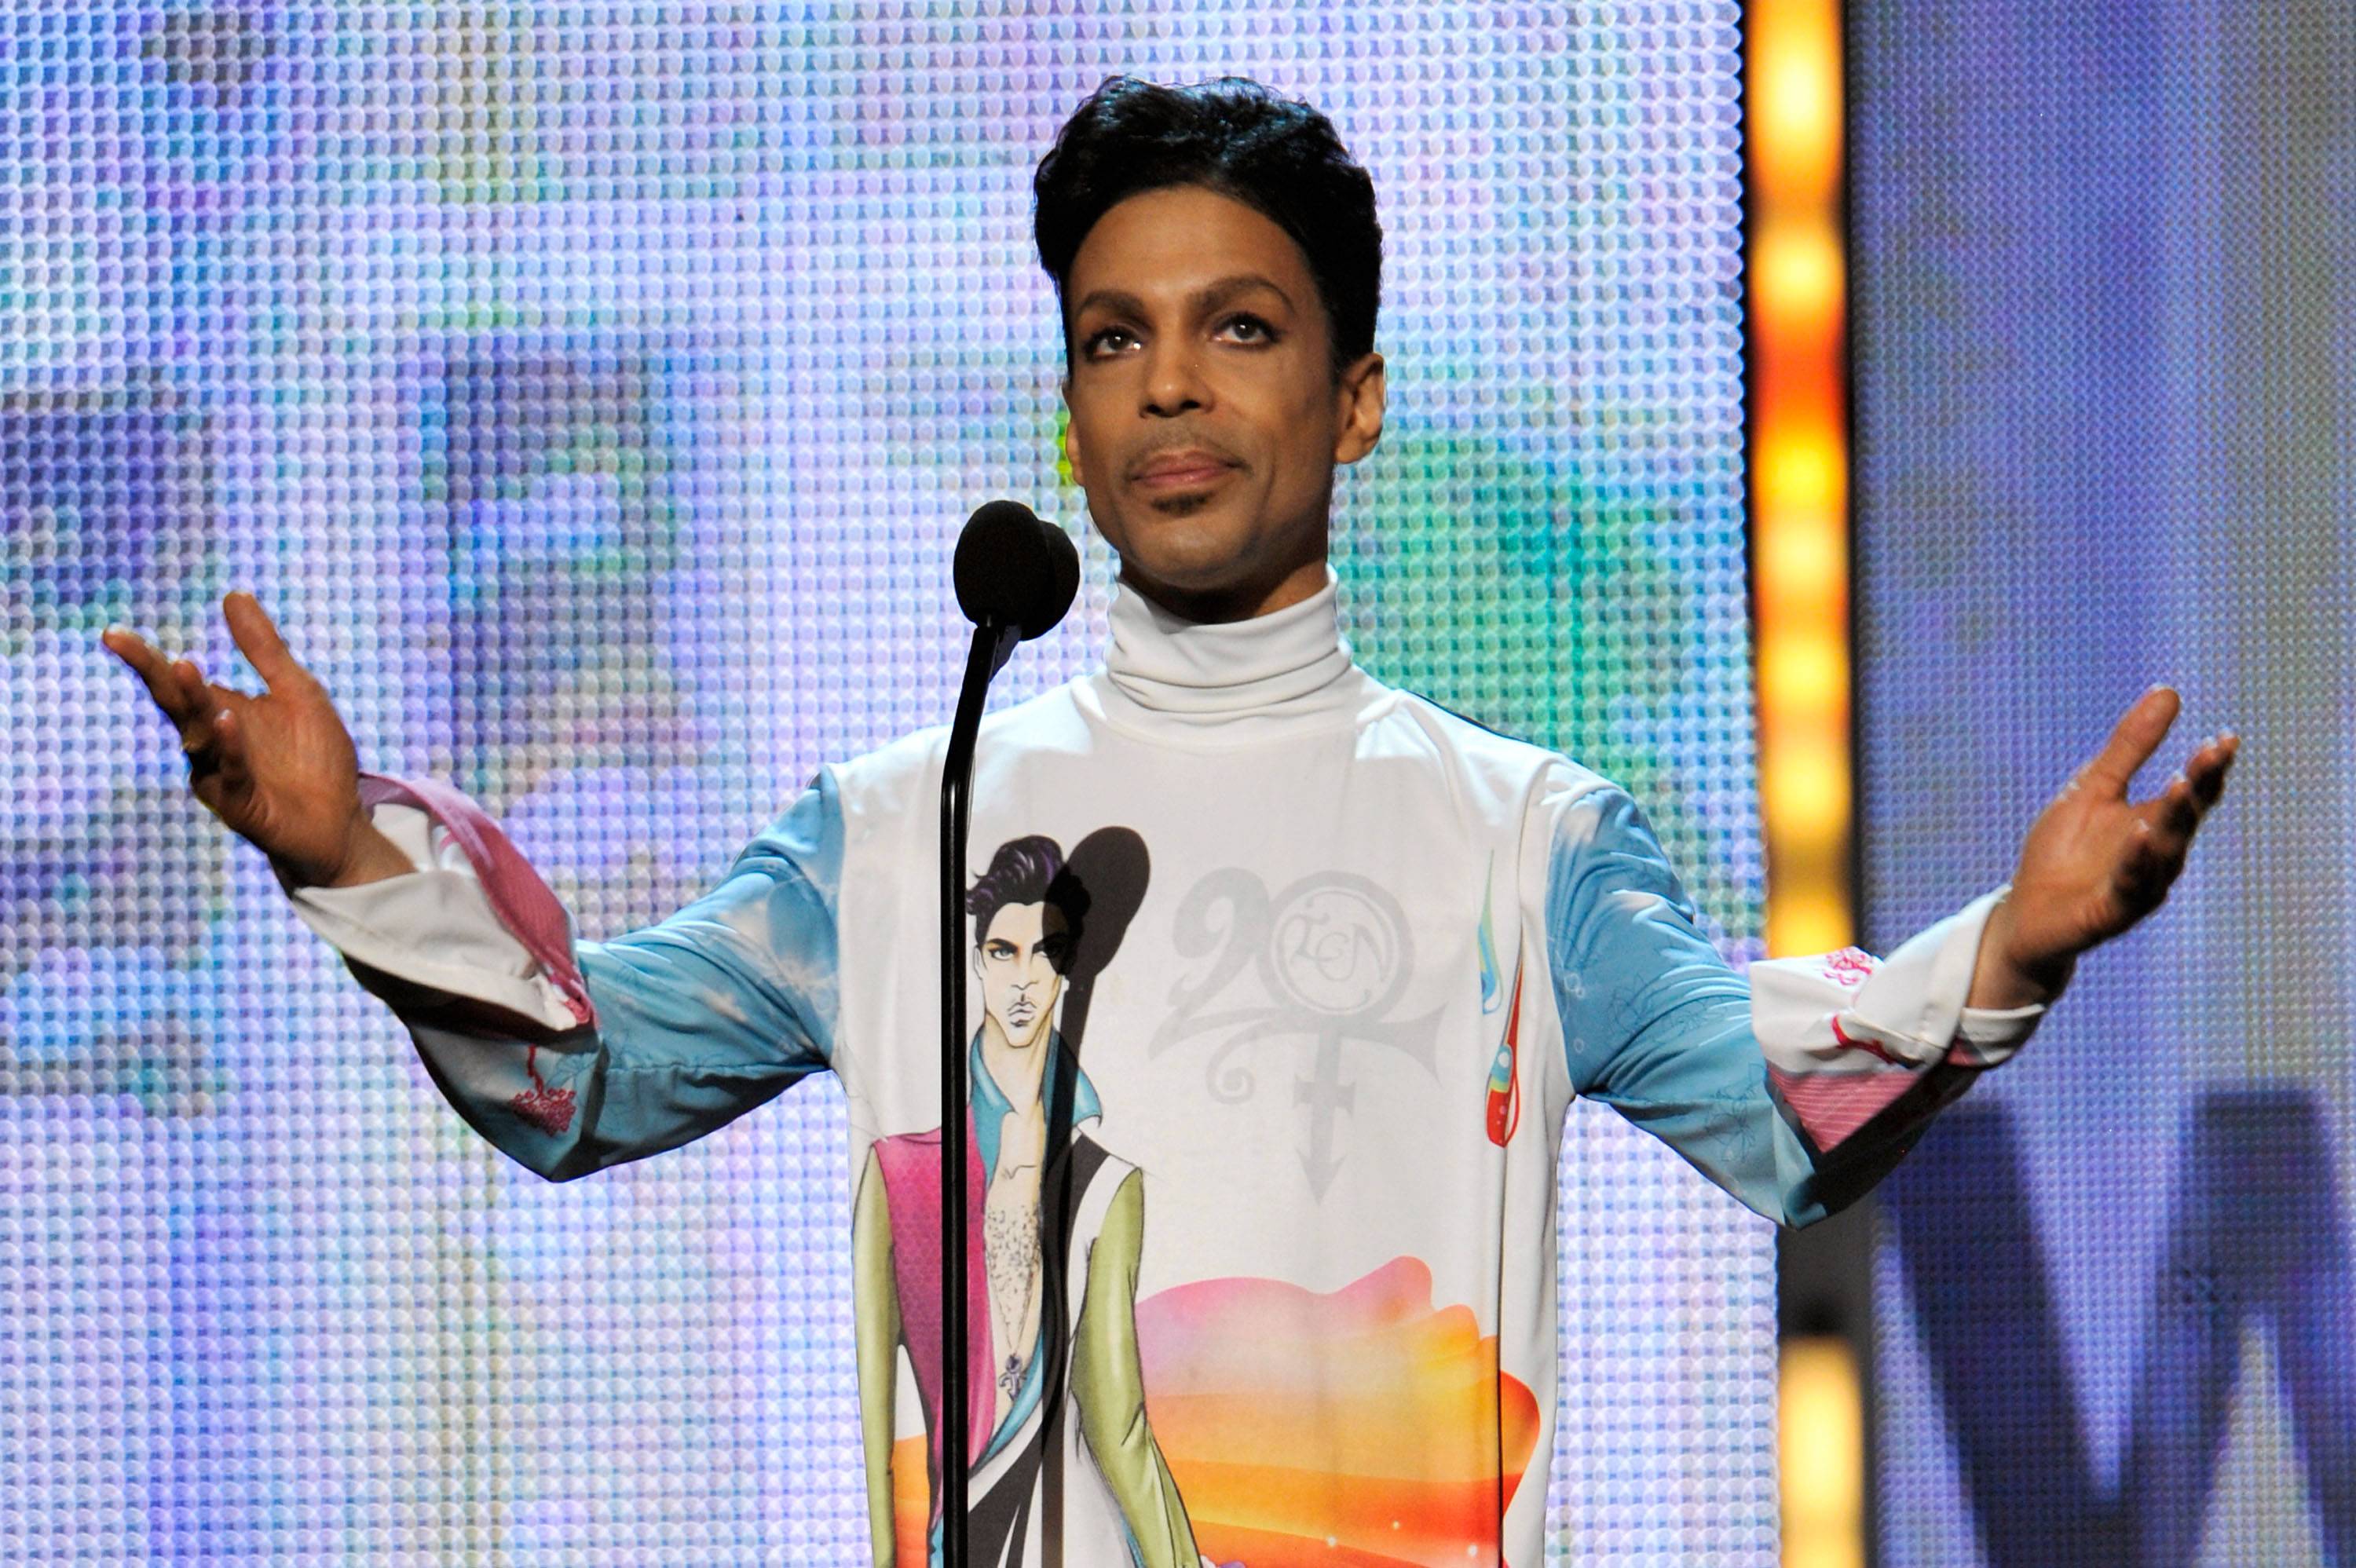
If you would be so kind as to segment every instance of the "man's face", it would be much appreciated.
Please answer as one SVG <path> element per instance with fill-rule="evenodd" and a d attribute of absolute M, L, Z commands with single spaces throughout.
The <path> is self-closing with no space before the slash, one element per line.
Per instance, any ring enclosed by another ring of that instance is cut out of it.
<path fill-rule="evenodd" d="M 1070 360 L 1063 389 L 1070 413 L 1066 450 L 1097 525 L 1121 558 L 1124 579 L 1173 610 L 1198 620 L 1233 619 L 1281 606 L 1322 585 L 1334 464 L 1355 462 L 1374 447 L 1381 431 L 1384 394 L 1382 357 L 1370 352 L 1333 379 L 1327 316 L 1303 252 L 1280 226 L 1249 206 L 1199 186 L 1143 191 L 1115 205 L 1088 231 L 1065 280 Z M 1296 586 L 1314 572 L 1316 583 L 1268 603 L 1290 579 Z"/>
<path fill-rule="evenodd" d="M 1010 1045 L 1019 1050 L 1043 1040 L 1063 982 L 1060 968 L 1068 941 L 1063 912 L 1044 903 L 1001 905 L 977 947 L 974 965 L 982 982 L 985 1010 Z"/>

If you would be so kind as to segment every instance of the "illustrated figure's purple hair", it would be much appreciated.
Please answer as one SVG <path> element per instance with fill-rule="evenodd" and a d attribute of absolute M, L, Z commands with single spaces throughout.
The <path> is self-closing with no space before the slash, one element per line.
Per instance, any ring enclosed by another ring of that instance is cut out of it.
<path fill-rule="evenodd" d="M 999 909 L 1009 904 L 1045 903 L 1054 907 L 1064 916 L 1066 937 L 1048 950 L 1059 973 L 1064 971 L 1077 943 L 1082 923 L 1092 899 L 1086 889 L 1068 870 L 1060 845 L 1049 836 L 1029 835 L 1006 841 L 998 848 L 988 869 L 976 880 L 965 898 L 966 911 L 974 917 L 974 943 L 980 945 Z"/>

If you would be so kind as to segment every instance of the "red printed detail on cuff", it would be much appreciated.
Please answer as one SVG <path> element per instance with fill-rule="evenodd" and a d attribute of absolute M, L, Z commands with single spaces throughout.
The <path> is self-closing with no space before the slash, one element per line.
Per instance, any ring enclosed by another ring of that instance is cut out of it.
<path fill-rule="evenodd" d="M 541 1085 L 511 1097 L 509 1104 L 518 1115 L 552 1136 L 562 1134 L 569 1130 L 573 1118 L 575 1095 L 572 1090 L 552 1090 Z"/>
<path fill-rule="evenodd" d="M 1846 1048 L 1860 1051 L 1893 1066 L 1908 1071 L 1914 1071 L 1915 1064 L 1895 1056 L 1878 1041 L 1856 1039 L 1848 1035 L 1841 1025 L 1838 1015 L 1834 1015 L 1830 1020 L 1832 1030 L 1837 1041 Z"/>
<path fill-rule="evenodd" d="M 551 1088 L 537 1071 L 536 1061 L 538 1046 L 536 1042 L 528 1046 L 526 1069 L 532 1081 L 531 1088 L 510 1097 L 509 1105 L 518 1115 L 550 1135 L 562 1135 L 572 1125 L 576 1097 L 573 1090 Z"/>
<path fill-rule="evenodd" d="M 1824 955 L 1822 974 L 1827 981 L 1847 987 L 1855 987 L 1869 978 L 1879 966 L 1879 960 L 1860 947 L 1849 946 Z"/>
<path fill-rule="evenodd" d="M 563 906 L 494 820 L 462 792 L 433 779 L 392 776 L 362 770 L 359 775 L 359 796 L 367 809 L 390 801 L 425 811 L 466 854 L 496 915 L 559 987 L 577 1025 L 594 1025 L 595 1015 L 584 978 L 574 963 Z"/>

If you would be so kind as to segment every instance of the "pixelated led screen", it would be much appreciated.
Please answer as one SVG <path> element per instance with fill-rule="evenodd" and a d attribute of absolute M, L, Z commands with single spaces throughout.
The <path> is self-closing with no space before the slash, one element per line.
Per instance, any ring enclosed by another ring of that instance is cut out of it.
<path fill-rule="evenodd" d="M 2187 699 L 2178 734 L 2138 787 L 2150 794 L 2203 736 L 2231 726 L 2245 736 L 2235 780 L 2169 903 L 2130 937 L 2087 958 L 2072 992 L 2023 1055 L 1944 1115 L 1890 1181 L 1878 1271 L 1882 1561 L 1900 1566 L 2356 1563 L 2356 1280 L 2348 1263 L 2356 1176 L 2355 887 L 2356 583 L 2356 32 L 2340 0 L 2238 6 L 1904 0 L 1851 10 L 1864 868 L 1869 938 L 1901 935 L 1958 890 L 2000 882 L 2029 818 L 2147 683 L 2170 680 Z"/>
<path fill-rule="evenodd" d="M 576 1184 L 545 1185 L 471 1134 L 431 1086 L 401 1025 L 292 914 L 265 862 L 189 795 L 175 735 L 98 635 L 118 620 L 252 691 L 218 607 L 226 589 L 252 587 L 338 702 L 369 768 L 445 779 L 490 809 L 593 937 L 650 924 L 703 891 L 816 769 L 946 718 L 966 643 L 947 570 L 957 528 L 980 500 L 1009 495 L 1080 534 L 1087 574 L 1077 612 L 1001 679 L 1004 703 L 1086 670 L 1102 647 L 1113 564 L 1057 464 L 1061 338 L 1029 234 L 1031 171 L 1064 118 L 1104 77 L 1252 75 L 1325 108 L 1375 177 L 1386 234 L 1389 431 L 1339 489 L 1344 629 L 1376 673 L 1616 775 L 1644 802 L 1731 957 L 1752 953 L 1758 923 L 1740 527 L 1738 17 L 1730 3 L 1503 7 L 1301 2 L 1042 9 L 961 5 L 14 5 L 0 24 L 0 432 L 8 704 L 0 978 L 0 1526 L 11 1561 L 863 1561 L 842 1101 L 822 1077 L 696 1145 Z M 1609 1111 L 1580 1106 L 1564 1161 L 1564 1403 L 1549 1477 L 1558 1554 L 1581 1563 L 1757 1563 L 1772 1557 L 1771 1232 Z"/>

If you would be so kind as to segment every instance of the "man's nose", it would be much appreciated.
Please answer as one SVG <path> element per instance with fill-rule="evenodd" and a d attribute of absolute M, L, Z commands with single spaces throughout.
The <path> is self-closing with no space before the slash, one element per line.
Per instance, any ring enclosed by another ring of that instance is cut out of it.
<path fill-rule="evenodd" d="M 1167 417 L 1208 405 L 1209 391 L 1201 376 L 1197 345 L 1183 336 L 1164 336 L 1149 344 L 1142 412 L 1151 416 Z"/>

